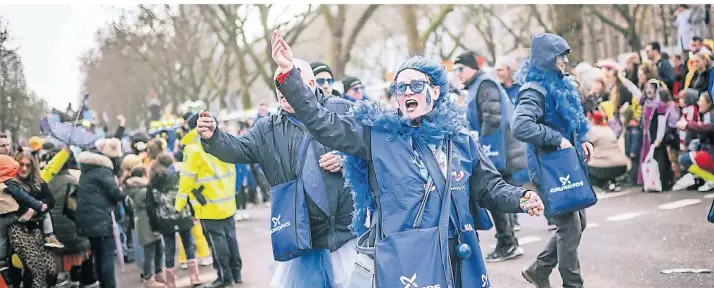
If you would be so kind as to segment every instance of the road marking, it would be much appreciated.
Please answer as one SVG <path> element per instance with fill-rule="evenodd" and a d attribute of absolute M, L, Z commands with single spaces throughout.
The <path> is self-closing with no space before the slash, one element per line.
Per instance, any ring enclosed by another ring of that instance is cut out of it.
<path fill-rule="evenodd" d="M 702 200 L 700 199 L 683 199 L 681 200 L 680 200 L 664 204 L 658 206 L 658 209 L 667 210 L 677 209 L 680 208 L 691 205 L 697 204 L 702 202 Z"/>
<path fill-rule="evenodd" d="M 542 240 L 542 238 L 535 236 L 525 236 L 527 237 L 522 237 L 518 239 L 519 246 L 520 245 L 525 245 L 531 243 L 537 242 Z"/>
<path fill-rule="evenodd" d="M 587 228 L 595 228 L 600 227 L 600 224 L 598 223 L 587 223 Z"/>
<path fill-rule="evenodd" d="M 630 213 L 626 213 L 613 216 L 612 216 L 606 219 L 609 221 L 614 221 L 616 222 L 628 220 L 635 218 L 644 214 L 643 212 L 628 212 Z"/>
<path fill-rule="evenodd" d="M 624 196 L 630 194 L 635 193 L 638 191 L 631 190 L 629 191 L 614 192 L 606 193 L 597 193 L 597 198 L 600 200 L 614 198 Z"/>
<path fill-rule="evenodd" d="M 703 197 L 705 199 L 710 199 L 714 198 L 714 193 L 710 193 L 712 194 L 708 194 Z"/>

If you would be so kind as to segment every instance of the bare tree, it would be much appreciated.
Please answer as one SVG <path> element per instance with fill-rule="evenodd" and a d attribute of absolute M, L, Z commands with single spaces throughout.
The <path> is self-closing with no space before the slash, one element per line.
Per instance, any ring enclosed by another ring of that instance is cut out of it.
<path fill-rule="evenodd" d="M 625 4 L 616 4 L 612 5 L 588 5 L 589 11 L 603 23 L 611 27 L 622 35 L 623 35 L 626 40 L 629 47 L 634 51 L 640 51 L 642 47 L 640 34 L 642 30 L 645 17 L 649 9 L 650 5 L 640 4 L 633 5 Z M 603 15 L 603 10 L 607 11 Z M 620 17 L 611 17 L 615 15 Z"/>
<path fill-rule="evenodd" d="M 555 14 L 558 15 L 554 24 L 554 33 L 561 36 L 567 41 L 571 48 L 571 53 L 569 57 L 577 61 L 583 60 L 584 54 L 584 40 L 582 36 L 583 26 L 583 16 L 582 9 L 583 5 L 552 5 Z"/>
<path fill-rule="evenodd" d="M 401 14 L 404 26 L 409 54 L 423 54 L 428 40 L 432 35 L 442 24 L 445 18 L 453 11 L 454 11 L 455 5 L 451 4 L 441 5 L 439 10 L 436 16 L 430 18 L 427 28 L 423 31 L 419 31 L 418 19 L 422 19 L 417 16 L 417 5 L 401 5 Z"/>
<path fill-rule="evenodd" d="M 379 4 L 373 4 L 369 5 L 365 8 L 357 19 L 357 22 L 348 30 L 346 26 L 347 22 L 347 10 L 357 10 L 359 5 L 330 5 L 322 4 L 320 7 L 320 13 L 324 18 L 327 24 L 328 31 L 331 33 L 328 63 L 331 67 L 335 77 L 340 79 L 344 76 L 347 63 L 350 62 L 355 44 L 361 32 L 369 20 L 380 6 Z M 335 14 L 330 10 L 336 10 Z"/>

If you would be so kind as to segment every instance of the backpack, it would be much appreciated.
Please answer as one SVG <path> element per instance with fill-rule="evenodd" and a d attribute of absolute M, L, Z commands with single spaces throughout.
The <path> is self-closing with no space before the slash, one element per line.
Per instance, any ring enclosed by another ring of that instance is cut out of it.
<path fill-rule="evenodd" d="M 187 205 L 182 211 L 177 211 L 174 209 L 174 205 L 178 192 L 178 181 L 172 181 L 171 186 L 164 189 L 151 188 L 152 195 L 157 205 L 156 213 L 157 218 L 161 221 L 174 221 L 192 217 L 189 207 Z"/>

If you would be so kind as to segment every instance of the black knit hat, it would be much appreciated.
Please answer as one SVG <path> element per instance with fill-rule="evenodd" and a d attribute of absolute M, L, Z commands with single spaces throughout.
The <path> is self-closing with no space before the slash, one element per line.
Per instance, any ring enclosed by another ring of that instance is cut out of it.
<path fill-rule="evenodd" d="M 342 81 L 344 89 L 345 93 L 354 87 L 362 84 L 361 80 L 355 77 L 350 76 L 346 76 Z"/>
<path fill-rule="evenodd" d="M 473 52 L 469 51 L 468 51 L 459 55 L 454 62 L 454 64 L 461 64 L 467 67 L 474 69 L 479 69 L 478 63 L 476 58 Z"/>
<path fill-rule="evenodd" d="M 330 73 L 330 75 L 334 77 L 334 75 L 331 69 L 327 64 L 320 62 L 314 61 L 316 62 L 312 62 L 310 65 L 314 74 L 316 75 L 322 72 L 326 72 Z"/>

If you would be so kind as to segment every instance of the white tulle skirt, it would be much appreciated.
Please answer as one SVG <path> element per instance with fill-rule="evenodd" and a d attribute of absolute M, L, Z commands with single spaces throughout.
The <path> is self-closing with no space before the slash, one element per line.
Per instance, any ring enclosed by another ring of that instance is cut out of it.
<path fill-rule="evenodd" d="M 357 256 L 356 243 L 356 239 L 352 239 L 346 243 L 339 249 L 331 253 L 325 249 L 316 249 L 301 257 L 285 262 L 278 262 L 274 261 L 271 266 L 273 274 L 269 288 L 302 288 L 306 287 L 323 288 L 345 288 L 353 271 L 355 260 Z"/>

